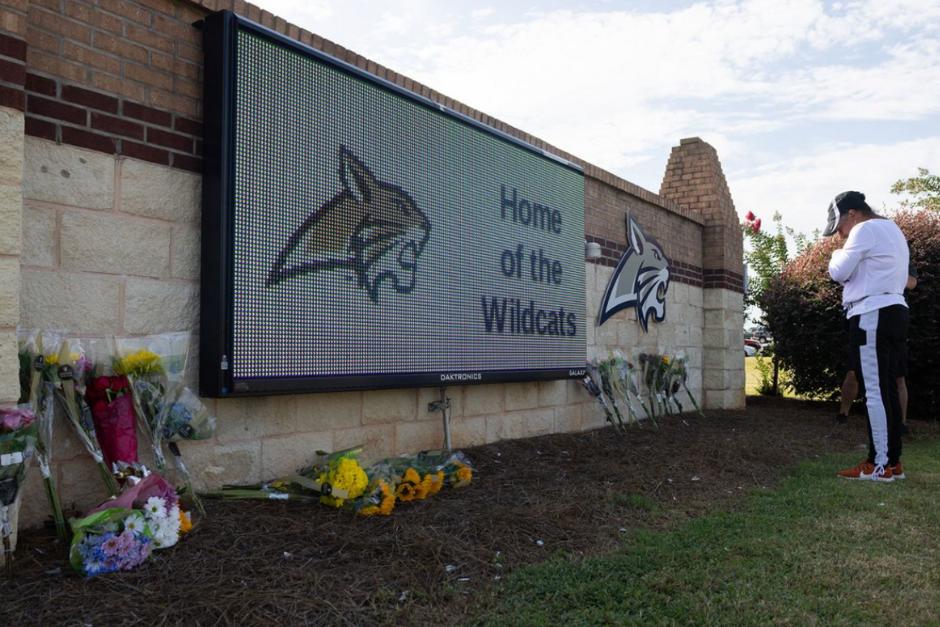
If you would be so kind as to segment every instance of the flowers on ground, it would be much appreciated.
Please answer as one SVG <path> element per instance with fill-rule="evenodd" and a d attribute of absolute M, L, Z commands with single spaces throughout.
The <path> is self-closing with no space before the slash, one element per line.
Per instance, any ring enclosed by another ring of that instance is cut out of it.
<path fill-rule="evenodd" d="M 337 508 L 342 507 L 346 499 L 354 499 L 362 495 L 369 483 L 368 476 L 353 455 L 347 455 L 331 461 L 327 470 L 319 474 L 318 481 L 322 484 L 329 484 L 332 489 L 339 489 L 345 491 L 347 495 L 345 498 L 325 494 L 320 497 L 321 503 Z"/>
<path fill-rule="evenodd" d="M 180 535 L 188 533 L 193 529 L 193 525 L 191 515 L 189 512 L 180 509 L 179 513 L 180 527 Z"/>
<path fill-rule="evenodd" d="M 74 534 L 70 550 L 70 562 L 76 570 L 88 576 L 92 576 L 114 572 L 132 570 L 142 564 L 149 557 L 154 546 L 153 533 L 144 516 L 140 511 L 116 507 L 100 510 L 80 519 L 71 519 L 70 523 Z"/>
<path fill-rule="evenodd" d="M 473 474 L 473 467 L 462 452 L 425 452 L 412 456 L 402 456 L 381 460 L 364 469 L 358 462 L 359 447 L 327 455 L 323 453 L 319 454 L 319 462 L 292 475 L 255 486 L 227 486 L 210 496 L 231 499 L 250 499 L 319 502 L 336 508 L 345 507 L 361 516 L 390 515 L 398 502 L 402 503 L 426 499 L 438 493 L 446 486 L 457 488 L 469 485 Z"/>
<path fill-rule="evenodd" d="M 383 479 L 377 479 L 369 485 L 372 489 L 368 490 L 364 497 L 360 499 L 359 507 L 356 511 L 357 515 L 366 516 L 380 515 L 387 516 L 394 510 L 396 499 L 396 495 L 389 483 Z"/>
<path fill-rule="evenodd" d="M 457 461 L 454 464 L 455 468 L 453 473 L 451 476 L 451 480 L 453 487 L 465 487 L 471 483 L 473 472 L 471 467 L 461 462 Z"/>
<path fill-rule="evenodd" d="M 144 534 L 125 529 L 122 533 L 110 532 L 86 535 L 78 545 L 77 549 L 81 558 L 82 570 L 89 576 L 104 574 L 121 570 L 125 571 L 132 570 L 141 564 L 149 557 L 151 550 L 151 540 Z"/>
<path fill-rule="evenodd" d="M 121 495 L 102 504 L 92 510 L 83 518 L 70 520 L 73 533 L 70 560 L 75 569 L 89 576 L 136 568 L 148 558 L 153 550 L 171 547 L 177 543 L 185 521 L 179 507 L 179 500 L 173 487 L 159 475 L 151 473 L 135 484 L 128 483 Z M 189 529 L 192 524 L 185 517 Z"/>
<path fill-rule="evenodd" d="M 180 511 L 178 503 L 168 504 L 168 499 L 154 495 L 148 499 L 144 509 L 144 517 L 153 534 L 154 549 L 163 549 L 175 545 L 178 541 L 181 530 L 181 522 Z"/>

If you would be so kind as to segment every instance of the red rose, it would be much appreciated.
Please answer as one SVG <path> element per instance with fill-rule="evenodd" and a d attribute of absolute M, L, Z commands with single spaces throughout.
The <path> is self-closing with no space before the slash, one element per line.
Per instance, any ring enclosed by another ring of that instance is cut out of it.
<path fill-rule="evenodd" d="M 755 217 L 755 216 L 752 211 L 748 211 L 745 216 L 745 221 L 750 222 L 754 221 Z"/>
<path fill-rule="evenodd" d="M 753 225 L 753 229 L 755 233 L 760 231 L 761 225 L 761 219 L 759 218 L 754 221 Z"/>
<path fill-rule="evenodd" d="M 87 386 L 85 396 L 89 403 L 92 404 L 97 400 L 104 397 L 105 391 L 107 389 L 108 377 L 97 377 L 92 379 L 89 385 Z"/>

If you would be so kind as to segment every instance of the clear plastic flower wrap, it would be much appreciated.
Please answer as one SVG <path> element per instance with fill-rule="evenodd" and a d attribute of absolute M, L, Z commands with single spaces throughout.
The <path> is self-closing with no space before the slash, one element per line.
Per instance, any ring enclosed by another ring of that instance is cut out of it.
<path fill-rule="evenodd" d="M 34 455 L 37 437 L 37 427 L 35 415 L 27 404 L 13 408 L 0 410 L 0 564 L 11 564 L 16 545 L 19 508 L 22 496 L 22 487 L 25 482 L 30 461 Z"/>
<path fill-rule="evenodd" d="M 50 371 L 49 375 L 55 385 L 54 393 L 77 436 L 94 460 L 109 493 L 113 495 L 117 494 L 118 488 L 110 469 L 104 461 L 104 455 L 98 440 L 91 410 L 84 399 L 86 384 L 86 376 L 90 373 L 92 364 L 85 354 L 80 339 L 61 339 L 57 355 L 54 358 L 54 374 Z M 47 356 L 47 364 L 53 357 Z"/>
<path fill-rule="evenodd" d="M 197 395 L 188 388 L 183 387 L 175 399 L 169 404 L 166 417 L 163 423 L 163 435 L 166 440 L 201 440 L 211 438 L 215 431 L 216 419 L 208 410 Z"/>
<path fill-rule="evenodd" d="M 692 407 L 701 414 L 699 406 L 687 385 L 688 374 L 687 360 L 682 351 L 673 356 L 664 354 L 639 352 L 631 363 L 618 352 L 611 353 L 608 359 L 589 363 L 587 367 L 588 374 L 583 381 L 585 387 L 603 407 L 608 421 L 619 431 L 624 431 L 627 424 L 646 419 L 655 421 L 658 417 L 682 413 L 684 409 L 680 393 L 683 389 Z"/>
<path fill-rule="evenodd" d="M 389 477 L 384 476 L 378 472 L 373 472 L 369 477 L 369 483 L 363 494 L 349 502 L 351 507 L 356 514 L 361 516 L 390 515 L 394 509 L 397 500 L 394 485 Z"/>
<path fill-rule="evenodd" d="M 134 405 L 140 429 L 148 435 L 158 471 L 166 470 L 166 457 L 162 446 L 167 442 L 177 472 L 185 484 L 193 505 L 204 516 L 205 509 L 193 489 L 191 476 L 175 441 L 211 438 L 215 428 L 215 420 L 196 395 L 185 386 L 190 335 L 187 331 L 142 337 L 117 339 L 114 354 L 114 372 L 127 377 L 131 384 Z"/>
<path fill-rule="evenodd" d="M 447 486 L 457 488 L 469 485 L 475 470 L 466 455 L 458 451 L 430 451 L 384 459 L 364 468 L 359 464 L 360 446 L 331 453 L 316 450 L 313 463 L 294 474 L 257 485 L 237 486 L 223 486 L 222 490 L 204 494 L 211 497 L 227 499 L 246 499 L 317 502 L 333 507 L 347 509 L 361 516 L 390 515 L 398 502 L 406 502 L 428 498 Z"/>
<path fill-rule="evenodd" d="M 59 539 L 66 540 L 68 532 L 58 493 L 55 478 L 51 470 L 53 458 L 53 421 L 55 413 L 55 404 L 54 397 L 55 385 L 50 378 L 43 351 L 45 340 L 43 332 L 18 330 L 18 344 L 21 390 L 20 402 L 29 404 L 37 418 L 36 458 Z M 59 340 L 57 338 L 51 341 L 57 346 Z"/>
<path fill-rule="evenodd" d="M 189 333 L 181 332 L 134 338 L 117 338 L 113 369 L 116 375 L 126 376 L 130 383 L 135 408 L 142 430 L 149 435 L 158 470 L 165 468 L 165 457 L 163 452 L 164 424 L 168 411 L 168 403 L 177 396 L 184 380 L 189 344 Z"/>
<path fill-rule="evenodd" d="M 148 559 L 154 547 L 154 534 L 142 511 L 123 507 L 110 507 L 90 513 L 83 518 L 70 520 L 73 536 L 70 548 L 70 563 L 75 570 L 89 577 L 119 571 L 127 571 L 135 569 Z"/>

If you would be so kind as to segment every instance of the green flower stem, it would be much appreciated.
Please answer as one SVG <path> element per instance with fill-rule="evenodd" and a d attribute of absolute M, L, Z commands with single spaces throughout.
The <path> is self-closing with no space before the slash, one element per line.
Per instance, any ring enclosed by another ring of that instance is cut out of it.
<path fill-rule="evenodd" d="M 127 373 L 128 384 L 130 389 L 132 402 L 137 420 L 139 430 L 144 433 L 154 453 L 155 461 L 155 465 L 158 471 L 163 472 L 165 469 L 165 459 L 154 438 L 154 432 L 148 415 L 144 409 L 137 386 L 137 377 L 131 373 Z"/>
<path fill-rule="evenodd" d="M 43 478 L 45 489 L 52 511 L 58 537 L 63 540 L 68 540 L 68 532 L 57 490 L 54 480 L 51 476 L 44 476 Z"/>
<path fill-rule="evenodd" d="M 178 446 L 175 442 L 169 442 L 168 445 L 173 456 L 175 466 L 183 479 L 186 490 L 192 499 L 193 505 L 203 518 L 206 517 L 207 513 L 203 503 L 199 496 L 195 491 L 192 484 L 191 476 L 188 469 L 183 461 L 181 453 Z"/>
<path fill-rule="evenodd" d="M 93 435 L 88 433 L 81 423 L 79 406 L 77 400 L 74 381 L 70 379 L 61 379 L 62 391 L 57 393 L 62 402 L 69 420 L 88 451 L 94 459 L 110 496 L 117 496 L 118 488 L 114 478 L 104 462 L 102 453 L 96 441 L 92 439 Z"/>

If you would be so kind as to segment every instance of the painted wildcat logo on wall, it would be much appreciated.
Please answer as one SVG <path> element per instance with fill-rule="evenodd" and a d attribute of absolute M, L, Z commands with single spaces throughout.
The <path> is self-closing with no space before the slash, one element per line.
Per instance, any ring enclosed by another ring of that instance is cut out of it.
<path fill-rule="evenodd" d="M 637 319 L 643 327 L 644 331 L 648 331 L 648 321 L 650 317 L 659 323 L 665 319 L 665 295 L 668 289 L 670 278 L 669 261 L 663 253 L 660 245 L 652 238 L 647 238 L 633 218 L 627 217 L 626 224 L 629 246 L 621 258 L 609 282 L 600 306 L 597 325 L 599 326 L 620 310 L 632 306 L 636 308 Z"/>
<path fill-rule="evenodd" d="M 359 287 L 366 290 L 374 304 L 378 302 L 380 285 L 387 282 L 397 293 L 410 293 L 416 285 L 417 263 L 429 238 L 430 222 L 407 192 L 400 187 L 378 180 L 366 165 L 345 146 L 339 146 L 339 175 L 344 189 L 308 216 L 291 237 L 279 254 L 267 278 L 268 288 L 305 274 L 336 270 L 347 270 L 355 273 Z"/>

